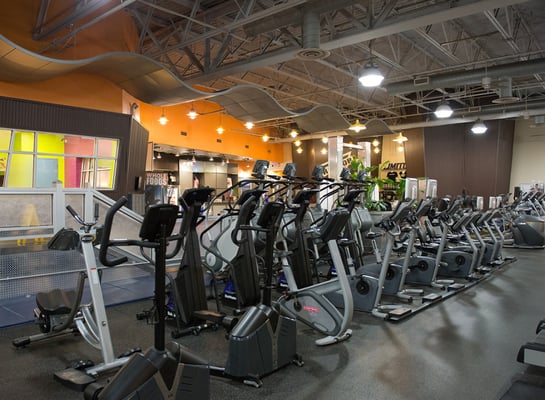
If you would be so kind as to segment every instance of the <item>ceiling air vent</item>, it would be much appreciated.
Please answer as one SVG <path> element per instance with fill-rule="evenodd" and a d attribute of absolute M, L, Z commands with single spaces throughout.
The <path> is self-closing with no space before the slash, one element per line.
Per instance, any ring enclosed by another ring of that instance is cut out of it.
<path fill-rule="evenodd" d="M 498 86 L 498 92 L 499 98 L 492 100 L 492 103 L 499 104 L 508 104 L 517 102 L 521 99 L 518 97 L 513 95 L 512 88 L 512 77 L 507 77 L 501 79 L 498 83 L 497 88 Z"/>
<path fill-rule="evenodd" d="M 414 82 L 414 86 L 420 86 L 429 85 L 430 81 L 430 78 L 428 77 L 417 77 L 419 78 L 415 78 L 413 82 Z"/>
<path fill-rule="evenodd" d="M 320 49 L 320 18 L 318 13 L 308 9 L 303 15 L 302 34 L 303 38 L 303 48 L 297 53 L 296 58 L 303 60 L 316 60 L 325 58 L 329 56 L 331 52 Z"/>
<path fill-rule="evenodd" d="M 303 60 L 314 60 L 323 59 L 329 56 L 330 52 L 323 50 L 319 48 L 307 48 L 300 50 L 296 55 L 297 58 Z"/>

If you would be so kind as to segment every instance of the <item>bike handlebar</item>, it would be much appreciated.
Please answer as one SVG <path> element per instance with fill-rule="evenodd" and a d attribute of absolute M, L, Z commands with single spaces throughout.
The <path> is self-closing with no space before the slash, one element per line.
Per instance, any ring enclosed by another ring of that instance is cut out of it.
<path fill-rule="evenodd" d="M 125 256 L 120 257 L 111 259 L 108 258 L 108 249 L 110 245 L 115 244 L 110 239 L 110 235 L 113 221 L 115 213 L 120 209 L 128 202 L 127 198 L 123 196 L 114 203 L 107 212 L 105 218 L 103 226 L 103 230 L 100 247 L 99 254 L 99 259 L 102 264 L 109 267 L 113 267 L 128 261 L 128 258 Z"/>

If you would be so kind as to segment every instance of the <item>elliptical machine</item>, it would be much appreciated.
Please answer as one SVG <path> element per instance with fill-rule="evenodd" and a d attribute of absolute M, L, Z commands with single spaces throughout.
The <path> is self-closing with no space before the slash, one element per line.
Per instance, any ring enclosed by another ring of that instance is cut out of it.
<path fill-rule="evenodd" d="M 262 387 L 262 377 L 290 364 L 303 365 L 302 357 L 296 353 L 296 321 L 292 316 L 282 312 L 282 303 L 272 303 L 274 252 L 276 238 L 284 209 L 284 205 L 279 202 L 269 202 L 263 206 L 255 227 L 245 227 L 265 234 L 265 249 L 264 264 L 265 281 L 262 303 L 249 308 L 237 324 L 229 334 L 229 353 L 225 367 L 210 366 L 211 375 L 232 379 L 241 380 L 246 384 L 256 387 Z"/>
<path fill-rule="evenodd" d="M 256 265 L 257 255 L 252 235 L 255 234 L 249 228 L 260 198 L 264 191 L 260 189 L 251 189 L 242 193 L 237 202 L 238 207 L 232 210 L 226 215 L 221 217 L 208 227 L 201 234 L 201 245 L 204 249 L 208 259 L 212 259 L 225 264 L 219 271 L 215 271 L 205 261 L 204 265 L 208 268 L 213 278 L 214 286 L 221 278 L 226 282 L 221 299 L 223 304 L 235 308 L 235 314 L 240 314 L 249 306 L 258 304 L 261 300 L 258 265 Z M 228 229 L 220 230 L 219 235 L 227 235 L 230 240 L 229 244 L 224 238 L 222 249 L 229 248 L 228 254 L 233 254 L 229 260 L 221 253 L 217 247 L 204 245 L 202 238 L 211 230 L 222 224 L 224 217 L 228 222 Z"/>
<path fill-rule="evenodd" d="M 183 242 L 184 253 L 176 277 L 170 281 L 171 294 L 173 306 L 173 312 L 177 328 L 170 333 L 173 338 L 177 338 L 187 334 L 197 334 L 202 330 L 208 328 L 217 328 L 220 324 L 230 330 L 237 322 L 236 318 L 226 317 L 219 309 L 219 302 L 216 297 L 218 311 L 212 311 L 208 309 L 207 295 L 203 276 L 204 270 L 201 256 L 199 239 L 196 226 L 205 219 L 201 214 L 201 207 L 208 202 L 214 189 L 208 188 L 191 188 L 185 190 L 179 200 L 183 210 L 183 216 L 179 234 L 176 240 Z"/>
<path fill-rule="evenodd" d="M 142 240 L 110 240 L 111 228 L 115 214 L 128 200 L 123 196 L 109 210 L 105 218 L 103 235 L 99 255 L 100 260 L 104 266 L 113 267 L 127 261 L 126 257 L 109 258 L 108 251 L 109 247 L 126 246 L 136 246 L 151 249 L 155 252 L 155 291 L 154 346 L 145 353 L 135 353 L 130 359 L 105 386 L 95 382 L 87 386 L 84 393 L 86 400 L 129 400 L 146 399 L 155 400 L 168 399 L 179 400 L 186 399 L 209 400 L 209 373 L 207 361 L 174 341 L 165 346 L 165 269 L 168 238 L 174 227 L 178 214 L 178 206 L 161 204 L 150 206 L 144 218 L 139 235 Z"/>

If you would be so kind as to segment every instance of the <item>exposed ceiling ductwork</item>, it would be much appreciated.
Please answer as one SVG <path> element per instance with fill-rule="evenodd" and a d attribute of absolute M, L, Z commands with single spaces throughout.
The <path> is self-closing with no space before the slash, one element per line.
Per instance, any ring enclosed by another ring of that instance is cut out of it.
<path fill-rule="evenodd" d="M 330 53 L 327 51 L 320 49 L 320 15 L 315 11 L 306 10 L 303 16 L 302 32 L 303 38 L 303 49 L 297 53 L 297 58 L 305 60 L 313 60 L 326 58 Z"/>
<path fill-rule="evenodd" d="M 492 103 L 499 104 L 507 104 L 516 102 L 520 100 L 520 98 L 513 95 L 512 84 L 512 77 L 506 77 L 499 80 L 498 85 L 498 98 L 493 100 L 492 99 Z"/>
<path fill-rule="evenodd" d="M 543 117 L 545 114 L 545 100 L 528 103 L 520 103 L 504 105 L 495 105 L 484 107 L 478 107 L 471 110 L 467 110 L 456 112 L 451 118 L 443 119 L 437 119 L 400 124 L 396 124 L 388 125 L 389 131 L 394 133 L 410 129 L 449 125 L 463 124 L 473 122 L 479 119 L 484 121 L 502 119 L 525 118 L 534 117 L 537 125 L 539 121 L 544 121 Z M 321 134 L 309 134 L 311 135 L 299 136 L 297 139 L 301 140 L 320 139 L 325 135 Z M 334 133 L 328 133 L 327 136 L 341 135 L 356 136 L 350 134 L 348 130 Z M 296 139 L 291 138 L 284 138 L 280 139 L 276 139 L 275 142 L 292 142 Z M 369 137 L 379 135 L 363 134 L 359 137 Z M 384 129 L 381 134 L 388 133 Z"/>
<path fill-rule="evenodd" d="M 415 1 L 411 0 L 269 0 L 234 2 L 204 0 L 148 1 L 125 0 L 122 7 L 134 20 L 140 36 L 135 52 L 149 57 L 166 68 L 176 78 L 189 86 L 198 84 L 209 92 L 221 93 L 238 85 L 259 86 L 286 110 L 305 111 L 324 104 L 337 110 L 340 116 L 352 120 L 382 119 L 393 124 L 420 119 L 425 122 L 430 120 L 433 106 L 441 98 L 451 101 L 456 113 L 479 112 L 479 106 L 506 106 L 545 98 L 545 10 L 542 0 L 452 0 Z M 74 44 L 75 35 L 121 8 L 113 4 L 101 14 L 83 19 L 76 4 L 68 8 L 63 16 L 47 15 L 46 7 L 52 0 L 38 0 L 42 4 L 34 26 L 45 32 L 60 20 L 75 26 L 67 33 L 51 34 L 40 53 L 53 58 Z M 357 79 L 362 67 L 372 58 L 385 78 L 381 88 L 362 89 Z M 294 120 L 280 118 L 273 126 L 282 126 Z"/>
<path fill-rule="evenodd" d="M 500 79 L 508 77 L 528 76 L 545 72 L 545 58 L 537 59 L 500 65 L 487 68 L 482 68 L 466 71 L 440 74 L 432 76 L 424 76 L 417 79 L 388 84 L 385 88 L 389 94 L 400 94 L 424 90 L 431 90 L 439 88 L 452 87 L 457 87 L 469 85 L 481 84 L 484 77 Z"/>
<path fill-rule="evenodd" d="M 298 7 L 278 14 L 273 17 L 270 17 L 253 22 L 244 26 L 244 30 L 247 35 L 252 37 L 255 36 L 291 25 L 299 25 L 304 14 L 310 12 L 315 13 L 319 16 L 320 14 L 348 7 L 361 2 L 356 0 L 340 0 L 330 1 L 315 0 L 307 2 L 303 7 Z"/>

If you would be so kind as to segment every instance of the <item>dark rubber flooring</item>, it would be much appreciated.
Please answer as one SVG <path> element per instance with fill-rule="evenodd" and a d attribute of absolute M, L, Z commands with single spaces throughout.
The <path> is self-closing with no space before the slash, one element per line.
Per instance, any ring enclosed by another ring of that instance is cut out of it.
<path fill-rule="evenodd" d="M 530 368 L 515 361 L 520 345 L 534 338 L 536 324 L 545 314 L 544 300 L 545 288 L 545 250 L 506 250 L 504 254 L 517 256 L 518 261 L 505 267 L 475 286 L 398 323 L 379 321 L 368 315 L 356 313 L 353 322 L 353 337 L 347 342 L 323 348 L 316 347 L 313 342 L 318 336 L 301 324 L 298 329 L 298 350 L 305 362 L 304 367 L 289 366 L 265 378 L 263 388 L 257 389 L 235 382 L 211 378 L 211 399 L 327 400 L 362 399 L 385 400 L 498 400 L 543 399 L 543 371 L 535 367 Z M 0 329 L 0 398 L 6 400 L 47 399 L 81 399 L 82 395 L 66 388 L 53 380 L 53 374 L 75 359 L 97 359 L 100 354 L 76 336 L 15 350 L 10 344 L 13 338 L 38 332 L 32 324 Z M 143 321 L 136 320 L 135 314 L 150 305 L 149 301 L 110 307 L 108 311 L 116 351 L 120 353 L 136 346 L 146 348 L 152 344 L 152 328 Z M 199 336 L 188 336 L 178 340 L 218 365 L 225 362 L 227 344 L 221 331 L 205 331 Z M 533 380 L 523 379 L 532 376 Z"/>

